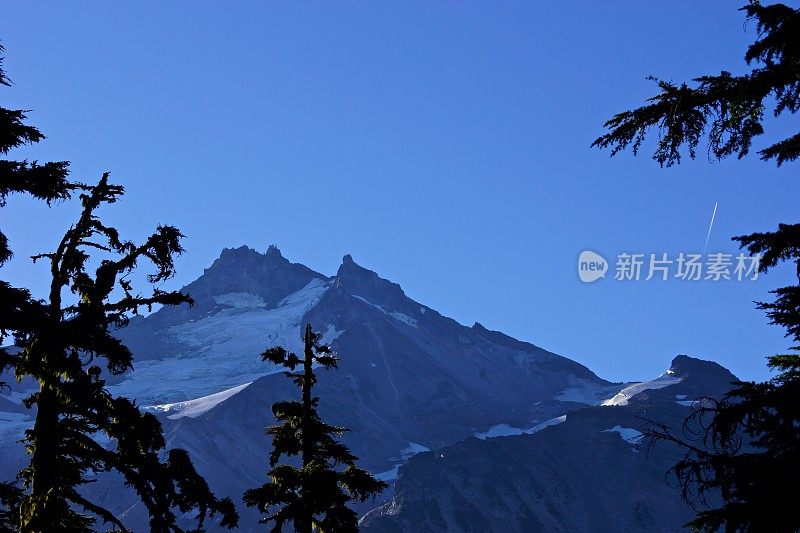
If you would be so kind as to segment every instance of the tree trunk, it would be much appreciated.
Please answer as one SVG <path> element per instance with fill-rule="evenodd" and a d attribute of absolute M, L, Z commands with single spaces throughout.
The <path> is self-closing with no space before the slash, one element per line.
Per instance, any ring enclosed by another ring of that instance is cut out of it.
<path fill-rule="evenodd" d="M 311 436 L 312 399 L 313 373 L 313 332 L 310 324 L 306 324 L 304 335 L 304 360 L 302 393 L 303 415 L 301 426 L 302 454 L 301 458 L 303 469 L 312 461 L 313 443 Z M 295 522 L 295 528 L 298 533 L 312 533 L 313 513 L 310 507 L 310 502 L 305 501 L 305 505 L 307 514 L 301 523 Z M 306 501 L 306 494 L 310 494 L 310 487 L 305 486 L 306 482 L 304 477 L 302 491 L 302 498 Z"/>
<path fill-rule="evenodd" d="M 58 509 L 49 509 L 48 502 L 59 489 L 55 484 L 58 466 L 55 462 L 57 454 L 56 448 L 58 444 L 58 411 L 55 393 L 49 385 L 41 383 L 40 388 L 34 432 L 34 448 L 30 463 L 30 467 L 32 471 L 31 482 L 31 493 L 24 505 L 22 511 L 21 532 L 40 532 L 48 530 L 53 517 L 48 516 L 54 513 L 58 513 Z"/>

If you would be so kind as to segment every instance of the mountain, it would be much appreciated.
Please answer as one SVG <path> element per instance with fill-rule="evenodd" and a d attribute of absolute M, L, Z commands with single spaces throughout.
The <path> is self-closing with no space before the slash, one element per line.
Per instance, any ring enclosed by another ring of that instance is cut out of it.
<path fill-rule="evenodd" d="M 398 285 L 357 264 L 350 255 L 345 256 L 335 276 L 327 276 L 285 259 L 274 245 L 263 254 L 246 247 L 226 249 L 198 279 L 183 288 L 195 299 L 195 307 L 164 308 L 146 317 L 134 319 L 118 334 L 135 354 L 134 371 L 108 381 L 112 393 L 132 397 L 162 420 L 169 446 L 186 448 L 214 490 L 239 502 L 243 491 L 264 481 L 270 444 L 263 429 L 272 422 L 271 403 L 298 396 L 296 389 L 280 369 L 260 361 L 259 353 L 276 344 L 300 352 L 300 328 L 309 321 L 341 357 L 339 370 L 319 373 L 320 414 L 330 423 L 352 428 L 343 438 L 364 467 L 398 486 L 370 506 L 386 503 L 400 512 L 391 514 L 384 505 L 365 518 L 366 527 L 414 531 L 419 524 L 405 517 L 421 501 L 414 492 L 434 483 L 411 474 L 438 452 L 465 449 L 464 457 L 480 452 L 479 464 L 491 469 L 492 457 L 502 459 L 510 442 L 536 440 L 574 426 L 588 412 L 606 413 L 633 409 L 643 394 L 655 397 L 662 391 L 695 382 L 673 373 L 642 384 L 609 383 L 574 361 L 480 325 L 465 326 L 408 297 Z M 0 396 L 0 438 L 3 442 L 0 473 L 7 477 L 23 463 L 22 450 L 11 443 L 30 422 L 30 414 L 20 407 L 20 399 L 32 385 L 22 382 Z M 144 511 L 115 479 L 105 479 L 88 489 L 138 530 L 146 530 Z M 725 378 L 714 374 L 713 387 L 700 380 L 686 394 L 689 399 L 724 386 Z M 242 507 L 242 530 L 257 530 L 255 512 Z M 476 491 L 472 505 L 484 509 L 487 495 Z M 696 373 L 687 357 L 680 372 Z M 512 454 L 504 468 L 515 470 Z M 573 456 L 565 446 L 564 462 Z M 673 403 L 677 414 L 687 408 Z M 588 407 L 605 403 L 619 407 Z M 370 505 L 357 508 L 366 514 Z"/>
<path fill-rule="evenodd" d="M 468 439 L 443 449 L 414 456 L 401 468 L 392 499 L 366 515 L 361 522 L 362 530 L 371 532 L 456 531 L 531 532 L 592 532 L 677 531 L 694 516 L 693 511 L 681 501 L 675 479 L 665 483 L 665 474 L 683 455 L 682 451 L 666 444 L 650 445 L 642 433 L 654 419 L 676 428 L 681 427 L 698 392 L 717 397 L 727 391 L 736 377 L 719 365 L 680 355 L 660 378 L 629 387 L 612 401 L 570 412 L 549 424 L 515 436 L 482 440 Z"/>

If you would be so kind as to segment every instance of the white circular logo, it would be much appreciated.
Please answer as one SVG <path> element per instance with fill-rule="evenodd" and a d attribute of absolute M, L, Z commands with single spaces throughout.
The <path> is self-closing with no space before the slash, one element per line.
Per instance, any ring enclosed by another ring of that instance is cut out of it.
<path fill-rule="evenodd" d="M 581 253 L 578 260 L 578 273 L 581 280 L 586 283 L 590 283 L 605 277 L 608 267 L 608 262 L 602 256 L 595 252 L 587 250 Z"/>

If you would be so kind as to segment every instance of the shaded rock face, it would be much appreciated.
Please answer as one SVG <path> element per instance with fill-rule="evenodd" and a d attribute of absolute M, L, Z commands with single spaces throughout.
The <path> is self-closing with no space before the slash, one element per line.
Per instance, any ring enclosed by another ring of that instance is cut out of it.
<path fill-rule="evenodd" d="M 326 277 L 300 264 L 292 263 L 283 257 L 277 247 L 271 244 L 264 255 L 244 246 L 236 249 L 224 249 L 219 258 L 204 273 L 199 279 L 185 287 L 185 291 L 189 293 L 197 304 L 195 314 L 202 314 L 204 305 L 213 308 L 216 304 L 215 297 L 227 293 L 248 293 L 262 297 L 266 308 L 273 308 L 284 298 L 306 286 L 313 279 Z"/>
<path fill-rule="evenodd" d="M 564 422 L 531 434 L 485 440 L 469 439 L 442 449 L 414 456 L 400 470 L 393 498 L 361 519 L 363 531 L 408 532 L 415 531 L 582 532 L 679 531 L 695 514 L 681 499 L 676 479 L 666 473 L 684 454 L 674 446 L 663 443 L 652 446 L 640 433 L 649 427 L 649 420 L 660 420 L 675 428 L 680 428 L 690 410 L 675 398 L 693 398 L 696 391 L 703 390 L 702 395 L 716 397 L 728 390 L 735 376 L 715 363 L 680 356 L 673 360 L 670 370 L 681 376 L 682 382 L 656 390 L 647 390 L 633 396 L 625 406 L 591 406 L 568 413 Z M 716 394 L 709 394 L 703 389 L 706 383 L 720 386 Z"/>
<path fill-rule="evenodd" d="M 669 371 L 672 375 L 683 378 L 680 394 L 686 395 L 687 399 L 694 399 L 704 396 L 714 398 L 720 398 L 731 389 L 734 383 L 738 382 L 738 378 L 725 368 L 714 362 L 706 361 L 690 357 L 686 355 L 678 355 L 671 363 Z M 664 390 L 653 397 L 664 399 L 670 391 Z"/>
<path fill-rule="evenodd" d="M 259 352 L 277 344 L 299 352 L 302 325 L 310 322 L 341 357 L 338 371 L 319 371 L 316 393 L 321 399 L 320 414 L 330 423 L 352 429 L 343 438 L 363 466 L 393 483 L 399 466 L 413 453 L 430 448 L 401 467 L 395 492 L 388 490 L 378 501 L 356 506 L 361 514 L 387 501 L 365 519 L 365 527 L 386 531 L 463 530 L 579 530 L 592 521 L 615 530 L 625 530 L 614 513 L 613 502 L 580 487 L 581 480 L 598 489 L 603 478 L 623 484 L 626 472 L 653 471 L 636 482 L 639 495 L 653 490 L 651 497 L 621 501 L 619 510 L 631 508 L 640 521 L 659 531 L 662 512 L 652 516 L 650 502 L 662 497 L 677 509 L 680 495 L 661 492 L 667 459 L 650 463 L 616 433 L 601 433 L 612 421 L 596 417 L 628 412 L 658 400 L 677 414 L 688 409 L 669 399 L 676 386 L 686 395 L 716 394 L 731 376 L 690 358 L 675 358 L 672 370 L 683 379 L 679 384 L 634 396 L 625 408 L 585 408 L 617 394 L 626 384 L 609 383 L 574 361 L 476 324 L 469 328 L 407 297 L 401 287 L 345 257 L 335 276 L 329 277 L 285 259 L 274 245 L 263 254 L 245 247 L 224 250 L 202 276 L 184 288 L 195 300 L 196 307 L 164 308 L 145 318 L 137 318 L 118 334 L 135 354 L 135 371 L 108 381 L 112 393 L 131 397 L 161 418 L 169 447 L 185 448 L 214 491 L 240 502 L 243 490 L 264 483 L 270 443 L 263 429 L 273 421 L 270 406 L 275 402 L 298 397 L 298 391 L 279 369 L 259 361 Z M 26 386 L 22 384 L 0 400 L 9 422 L 0 421 L 3 439 L 0 474 L 8 478 L 23 462 L 22 450 L 12 442 L 30 420 L 18 402 Z M 86 490 L 121 515 L 134 530 L 148 530 L 145 512 L 117 478 L 105 478 Z M 242 531 L 259 531 L 257 512 L 241 507 Z M 597 439 L 604 458 L 592 464 L 591 437 Z M 573 520 L 567 501 L 579 506 L 583 522 Z M 473 435 L 518 434 L 479 442 Z M 590 476 L 581 474 L 594 465 L 598 470 Z M 622 416 L 615 424 L 632 424 Z M 705 373 L 701 380 L 687 378 Z"/>

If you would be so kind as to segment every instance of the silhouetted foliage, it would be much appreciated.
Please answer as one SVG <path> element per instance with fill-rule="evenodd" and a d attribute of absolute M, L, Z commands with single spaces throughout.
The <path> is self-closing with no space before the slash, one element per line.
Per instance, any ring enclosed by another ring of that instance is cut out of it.
<path fill-rule="evenodd" d="M 755 1 L 741 8 L 756 25 L 758 37 L 748 48 L 744 58 L 753 68 L 749 73 L 737 76 L 725 71 L 717 75 L 702 76 L 695 79 L 692 87 L 686 83 L 677 84 L 651 77 L 658 85 L 660 93 L 648 99 L 648 105 L 616 114 L 604 125 L 610 131 L 594 141 L 593 146 L 611 149 L 612 156 L 630 147 L 635 155 L 651 128 L 658 129 L 658 145 L 652 157 L 661 165 L 671 166 L 681 161 L 681 148 L 685 148 L 694 159 L 699 141 L 708 132 L 709 152 L 719 159 L 735 154 L 740 158 L 748 154 L 754 138 L 764 133 L 764 116 L 770 106 L 775 118 L 787 112 L 794 115 L 800 106 L 800 11 L 781 4 L 763 6 Z M 775 160 L 778 165 L 795 160 L 800 154 L 800 132 L 757 152 L 763 160 Z"/>
<path fill-rule="evenodd" d="M 8 197 L 14 194 L 28 194 L 49 204 L 54 201 L 68 199 L 74 191 L 81 188 L 82 184 L 68 180 L 68 162 L 61 162 L 40 164 L 33 162 L 0 159 L 0 207 L 5 207 Z M 26 144 L 32 144 L 44 139 L 44 135 L 35 127 L 25 124 L 26 110 L 11 110 L 0 106 L 0 152 L 4 157 L 13 148 Z M 27 290 L 13 287 L 5 281 L 0 281 L 0 331 L 12 329 L 8 327 L 13 309 L 24 306 L 31 300 Z M 5 234 L 0 230 L 0 267 L 12 257 L 10 244 Z M 0 85 L 8 87 L 11 83 L 3 68 L 3 57 L 4 47 L 0 44 Z M 5 370 L 11 360 L 6 352 L 0 348 L 0 371 Z"/>
<path fill-rule="evenodd" d="M 35 162 L 2 160 L 0 162 L 0 208 L 5 205 L 7 197 L 15 193 L 28 194 L 49 204 L 54 201 L 68 199 L 74 190 L 81 188 L 81 183 L 68 181 L 68 162 L 49 162 L 42 164 Z M 35 127 L 25 124 L 26 110 L 11 110 L 0 106 L 0 154 L 5 156 L 10 149 L 26 144 L 34 144 L 44 139 L 44 135 Z M 7 237 L 0 230 L 0 266 L 12 256 Z M 4 48 L 0 44 L 0 85 L 10 86 L 11 82 L 5 74 L 2 65 Z"/>
<path fill-rule="evenodd" d="M 741 382 L 720 401 L 703 398 L 685 423 L 683 437 L 678 437 L 665 425 L 659 423 L 649 435 L 656 440 L 670 441 L 686 449 L 685 457 L 672 469 L 682 484 L 683 497 L 692 504 L 701 503 L 703 508 L 689 525 L 702 531 L 715 531 L 724 527 L 726 531 L 753 531 L 792 532 L 800 530 L 800 516 L 795 510 L 796 491 L 786 489 L 795 485 L 800 474 L 800 338 L 800 286 L 790 286 L 771 291 L 778 296 L 773 302 L 757 304 L 759 308 L 766 310 L 771 323 L 783 327 L 796 344 L 789 353 L 770 356 L 767 363 L 778 375 L 764 383 Z M 800 224 L 788 225 L 781 224 L 776 232 L 764 233 L 735 237 L 751 254 L 763 253 L 762 272 L 785 261 L 795 262 L 800 283 Z M 722 505 L 716 508 L 707 508 L 712 496 L 722 495 Z"/>
<path fill-rule="evenodd" d="M 770 356 L 767 363 L 777 374 L 766 383 L 740 382 L 719 401 L 703 397 L 685 422 L 683 435 L 677 435 L 666 425 L 656 424 L 649 433 L 654 442 L 669 441 L 685 449 L 686 455 L 672 470 L 681 481 L 684 499 L 692 505 L 699 504 L 697 517 L 687 525 L 696 530 L 794 532 L 800 530 L 800 516 L 795 507 L 795 486 L 800 475 L 800 224 L 780 224 L 777 231 L 733 237 L 752 255 L 761 255 L 760 272 L 765 272 L 784 262 L 794 262 L 799 284 L 774 290 L 775 301 L 758 303 L 773 324 L 783 327 L 795 344 L 788 353 Z M 610 147 L 613 155 L 631 146 L 635 155 L 652 125 L 658 127 L 659 143 L 653 158 L 663 166 L 680 163 L 680 148 L 687 148 L 692 158 L 704 131 L 709 130 L 709 150 L 719 159 L 735 154 L 740 158 L 748 154 L 753 138 L 764 132 L 762 121 L 767 101 L 774 103 L 773 115 L 795 114 L 800 107 L 800 11 L 781 4 L 763 6 L 753 1 L 742 9 L 755 23 L 760 36 L 747 50 L 745 61 L 759 65 L 746 75 L 733 77 L 729 72 L 697 78 L 697 88 L 658 81 L 662 93 L 648 100 L 649 105 L 615 115 L 606 125 L 611 131 L 594 141 L 593 146 Z M 800 154 L 800 133 L 759 151 L 762 160 L 775 160 L 778 165 L 795 160 Z"/>
<path fill-rule="evenodd" d="M 123 188 L 109 183 L 107 173 L 94 186 L 67 181 L 67 162 L 43 165 L 4 161 L 0 167 L 0 206 L 11 193 L 27 193 L 44 201 L 65 200 L 79 190 L 82 210 L 78 220 L 66 232 L 56 250 L 33 258 L 48 263 L 51 281 L 48 299 L 35 301 L 28 291 L 0 281 L 0 341 L 12 334 L 20 353 L 0 352 L 2 370 L 12 368 L 17 379 L 29 377 L 39 383 L 39 390 L 23 400 L 26 407 L 36 410 L 34 427 L 25 432 L 24 442 L 31 461 L 19 474 L 20 485 L 8 484 L 0 487 L 0 526 L 24 532 L 91 531 L 98 519 L 119 530 L 127 531 L 118 516 L 82 495 L 81 487 L 96 480 L 94 475 L 115 470 L 123 476 L 125 483 L 135 491 L 149 513 L 152 532 L 181 532 L 176 514 L 196 513 L 197 532 L 208 517 L 219 515 L 221 525 L 233 528 L 239 518 L 230 499 L 217 499 L 193 467 L 185 450 L 166 450 L 161 425 L 153 415 L 142 413 L 130 399 L 112 396 L 105 388 L 104 371 L 116 376 L 132 368 L 132 353 L 111 333 L 144 307 L 191 302 L 189 297 L 179 292 L 165 292 L 155 287 L 147 296 L 136 292 L 130 279 L 141 263 L 147 261 L 156 268 L 146 279 L 154 286 L 174 275 L 173 257 L 182 252 L 180 232 L 174 227 L 162 226 L 141 245 L 121 239 L 116 229 L 106 225 L 95 214 L 102 205 L 114 203 L 123 193 Z M 24 112 L 3 110 L 0 114 L 0 149 L 5 153 L 11 148 L 43 138 L 37 129 L 24 125 Z M 11 257 L 6 238 L 0 239 L 0 261 Z M 8 80 L 0 70 L 0 81 L 7 86 Z M 91 273 L 89 263 L 97 265 Z"/>
<path fill-rule="evenodd" d="M 68 180 L 68 162 L 60 162 L 40 164 L 0 159 L 0 207 L 5 207 L 8 197 L 14 194 L 28 194 L 49 204 L 54 201 L 68 199 L 73 191 L 80 189 L 82 184 Z M 8 282 L 0 280 L 0 342 L 8 331 L 12 331 L 15 324 L 35 320 L 35 315 L 29 312 L 34 304 L 27 290 L 11 286 Z M 25 124 L 26 111 L 8 109 L 0 105 L 0 155 L 6 156 L 10 150 L 21 145 L 37 143 L 45 137 L 36 127 Z M 0 487 L 0 531 L 10 530 L 18 524 L 18 515 L 15 510 L 21 498 L 21 490 L 16 484 L 2 483 Z M 0 267 L 12 257 L 9 240 L 0 229 Z M 0 346 L 0 372 L 4 372 L 13 365 L 16 359 Z M 12 84 L 3 68 L 3 48 L 0 44 L 0 85 L 8 87 Z"/>
<path fill-rule="evenodd" d="M 356 459 L 338 439 L 348 429 L 329 425 L 322 421 L 317 412 L 319 397 L 312 397 L 312 389 L 317 380 L 312 366 L 316 363 L 328 370 L 337 367 L 337 359 L 328 346 L 320 344 L 320 335 L 313 332 L 310 324 L 305 327 L 303 359 L 279 346 L 262 353 L 262 360 L 283 366 L 291 370 L 287 374 L 302 391 L 301 402 L 276 402 L 271 408 L 280 425 L 267 427 L 267 434 L 271 436 L 273 449 L 269 458 L 270 470 L 268 474 L 270 481 L 260 487 L 246 491 L 243 499 L 248 506 L 255 507 L 267 515 L 260 523 L 274 522 L 273 532 L 280 532 L 287 522 L 292 522 L 296 532 L 307 533 L 314 529 L 324 532 L 352 532 L 358 530 L 356 513 L 346 505 L 355 498 L 362 502 L 386 489 L 387 484 L 372 477 L 369 473 L 355 465 Z M 299 456 L 300 467 L 279 463 L 281 456 Z M 300 366 L 302 371 L 294 372 Z"/>

